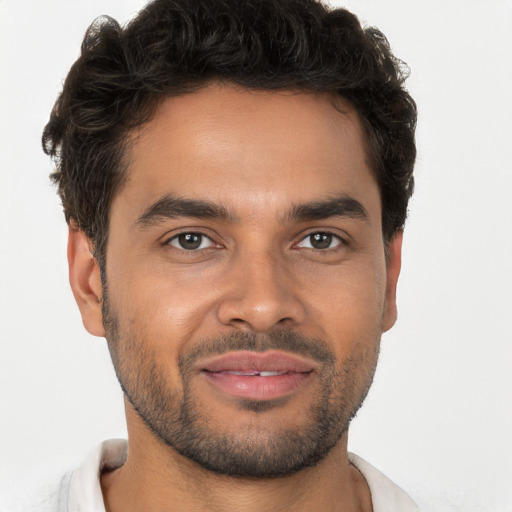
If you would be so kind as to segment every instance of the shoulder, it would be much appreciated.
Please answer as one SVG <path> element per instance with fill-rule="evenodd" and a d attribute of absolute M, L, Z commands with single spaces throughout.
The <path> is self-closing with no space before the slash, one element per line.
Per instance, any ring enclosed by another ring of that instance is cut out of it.
<path fill-rule="evenodd" d="M 102 442 L 89 456 L 80 467 L 73 471 L 69 484 L 68 499 L 67 499 L 69 510 L 75 512 L 104 512 L 104 507 L 100 479 L 101 473 L 105 470 L 113 470 L 123 465 L 126 460 L 127 452 L 127 440 L 115 439 Z"/>
<path fill-rule="evenodd" d="M 105 441 L 95 448 L 80 466 L 57 479 L 52 483 L 42 486 L 33 493 L 28 493 L 26 498 L 20 499 L 13 503 L 9 503 L 9 508 L 0 508 L 0 512 L 105 512 L 100 481 L 101 472 L 106 469 L 114 469 L 122 465 L 126 459 L 127 447 L 126 440 L 115 440 Z"/>
<path fill-rule="evenodd" d="M 374 512 L 385 512 L 389 511 L 398 512 L 419 512 L 419 510 L 414 502 L 408 495 L 408 494 L 377 469 L 360 457 L 349 452 L 349 462 L 358 469 L 365 478 L 371 491 Z"/>
<path fill-rule="evenodd" d="M 33 491 L 27 493 L 27 495 L 18 499 L 13 502 L 9 503 L 9 507 L 0 509 L 0 512 L 67 512 L 67 498 L 70 480 L 72 472 L 70 471 L 60 478 L 53 482 L 42 485 Z"/>

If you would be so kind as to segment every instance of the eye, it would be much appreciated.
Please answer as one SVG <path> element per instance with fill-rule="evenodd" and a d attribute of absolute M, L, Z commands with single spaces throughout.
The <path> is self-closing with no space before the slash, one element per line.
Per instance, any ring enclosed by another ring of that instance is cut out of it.
<path fill-rule="evenodd" d="M 167 243 L 172 246 L 182 250 L 191 251 L 195 251 L 208 248 L 214 246 L 214 242 L 209 238 L 207 236 L 200 233 L 190 232 L 185 232 L 187 233 L 182 233 L 171 238 Z"/>
<path fill-rule="evenodd" d="M 316 232 L 310 234 L 301 240 L 297 245 L 297 247 L 302 248 L 306 248 L 318 250 L 322 250 L 333 249 L 342 244 L 343 240 L 339 237 L 331 233 L 327 232 Z"/>

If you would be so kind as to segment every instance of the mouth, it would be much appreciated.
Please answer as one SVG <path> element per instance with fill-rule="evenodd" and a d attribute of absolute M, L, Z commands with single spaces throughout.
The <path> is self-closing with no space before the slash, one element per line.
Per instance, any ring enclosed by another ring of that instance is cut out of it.
<path fill-rule="evenodd" d="M 318 364 L 311 359 L 278 351 L 269 351 L 261 353 L 245 351 L 233 352 L 201 362 L 198 366 L 200 373 L 217 389 L 234 397 L 252 400 L 272 400 L 289 395 L 310 380 L 316 372 Z"/>

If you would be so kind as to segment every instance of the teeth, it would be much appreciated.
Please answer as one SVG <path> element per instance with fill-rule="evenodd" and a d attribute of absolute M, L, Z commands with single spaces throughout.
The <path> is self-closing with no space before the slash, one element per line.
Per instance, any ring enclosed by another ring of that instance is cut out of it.
<path fill-rule="evenodd" d="M 254 376 L 259 374 L 259 372 L 255 371 L 248 371 L 250 372 L 244 371 L 226 371 L 225 373 L 233 375 L 248 376 Z"/>
<path fill-rule="evenodd" d="M 254 370 L 255 371 L 239 371 L 232 370 L 223 372 L 224 373 L 232 375 L 243 376 L 255 376 L 268 377 L 282 375 L 288 372 L 272 371 L 263 371 L 259 372 Z"/>

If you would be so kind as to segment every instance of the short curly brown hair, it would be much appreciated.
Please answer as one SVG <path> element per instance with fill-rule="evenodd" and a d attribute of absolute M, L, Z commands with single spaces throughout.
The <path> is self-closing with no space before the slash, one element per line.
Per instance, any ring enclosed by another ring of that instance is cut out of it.
<path fill-rule="evenodd" d="M 317 0 L 153 0 L 124 29 L 110 17 L 98 18 L 89 28 L 82 43 L 81 54 L 72 67 L 43 134 L 43 148 L 57 163 L 52 179 L 57 183 L 67 222 L 73 220 L 94 243 L 96 256 L 101 264 L 105 257 L 111 201 L 126 171 L 123 160 L 130 131 L 149 120 L 162 98 L 189 93 L 217 79 L 251 88 L 270 90 L 289 89 L 337 93 L 351 102 L 358 111 L 366 131 L 369 153 L 382 198 L 382 227 L 385 240 L 389 240 L 405 223 L 408 202 L 413 190 L 413 170 L 416 153 L 414 136 L 417 113 L 415 103 L 403 86 L 409 69 L 392 54 L 386 38 L 375 28 L 363 29 L 355 16 L 344 9 L 329 9 Z"/>

